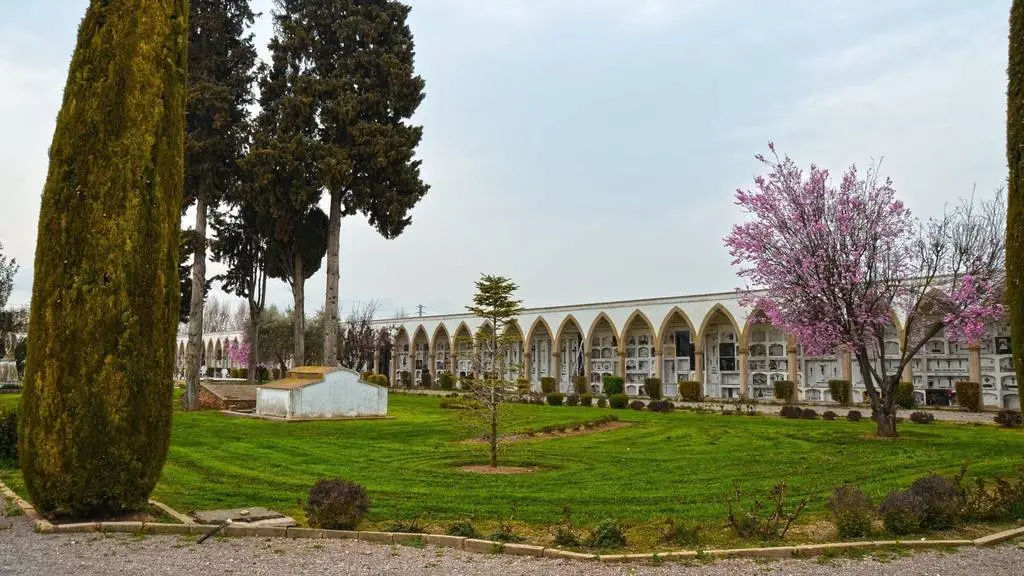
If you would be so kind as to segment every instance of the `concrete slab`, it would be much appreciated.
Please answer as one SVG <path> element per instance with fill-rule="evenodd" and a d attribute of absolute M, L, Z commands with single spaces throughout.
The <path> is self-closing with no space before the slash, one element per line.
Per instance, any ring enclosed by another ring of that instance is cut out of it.
<path fill-rule="evenodd" d="M 502 548 L 502 552 L 506 554 L 522 556 L 527 556 L 542 557 L 544 549 L 544 547 L 532 545 L 512 543 L 506 543 Z"/>
<path fill-rule="evenodd" d="M 988 546 L 993 545 L 1019 537 L 1024 536 L 1024 527 L 1022 527 L 999 532 L 974 540 L 973 543 L 978 546 Z"/>
<path fill-rule="evenodd" d="M 467 539 L 464 537 L 451 536 L 445 535 L 427 534 L 425 537 L 425 541 L 429 544 L 454 548 L 463 548 L 463 542 Z"/>
<path fill-rule="evenodd" d="M 246 508 L 215 510 L 208 510 L 198 511 L 193 514 L 194 519 L 202 524 L 219 524 L 230 519 L 233 523 L 252 523 L 267 520 L 279 520 L 287 517 L 282 514 L 266 508 L 258 507 Z"/>

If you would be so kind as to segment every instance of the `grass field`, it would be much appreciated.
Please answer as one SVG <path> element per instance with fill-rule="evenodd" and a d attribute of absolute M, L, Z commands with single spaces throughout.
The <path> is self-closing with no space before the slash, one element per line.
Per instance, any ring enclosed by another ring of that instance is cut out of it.
<path fill-rule="evenodd" d="M 1008 475 L 1024 461 L 1024 433 L 987 426 L 938 423 L 926 426 L 903 423 L 898 440 L 873 439 L 873 422 L 809 421 L 682 412 L 663 414 L 625 410 L 614 411 L 629 427 L 573 437 L 527 440 L 506 445 L 501 464 L 540 468 L 536 473 L 500 476 L 479 475 L 458 470 L 461 465 L 486 463 L 486 445 L 458 442 L 467 437 L 464 412 L 438 409 L 438 399 L 392 394 L 389 404 L 393 420 L 289 423 L 234 418 L 215 413 L 175 413 L 172 448 L 154 497 L 182 511 L 224 507 L 267 506 L 303 519 L 301 500 L 312 483 L 320 477 L 342 477 L 365 485 L 373 500 L 368 525 L 386 528 L 391 521 L 423 515 L 426 523 L 441 527 L 449 521 L 470 518 L 488 525 L 515 510 L 515 517 L 527 531 L 542 533 L 561 518 L 564 505 L 571 506 L 575 522 L 589 526 L 606 517 L 650 529 L 670 515 L 716 526 L 725 525 L 724 496 L 736 479 L 746 491 L 766 490 L 779 481 L 786 481 L 793 496 L 815 495 L 807 520 L 821 515 L 831 489 L 850 481 L 878 500 L 889 490 L 903 487 L 928 472 L 954 474 L 966 460 L 973 475 Z M 507 418 L 507 433 L 593 419 L 613 411 L 609 409 L 513 405 Z M 10 484 L 21 484 L 14 469 L 0 472 Z"/>

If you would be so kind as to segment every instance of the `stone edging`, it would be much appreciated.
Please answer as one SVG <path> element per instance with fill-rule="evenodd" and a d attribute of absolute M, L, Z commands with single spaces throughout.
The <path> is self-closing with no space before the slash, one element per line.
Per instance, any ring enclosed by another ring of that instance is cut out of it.
<path fill-rule="evenodd" d="M 738 558 L 803 558 L 841 551 L 864 550 L 895 547 L 914 549 L 976 547 L 992 546 L 1024 535 L 1024 526 L 995 533 L 972 540 L 891 540 L 847 542 L 785 546 L 662 552 L 658 553 L 601 555 L 525 544 L 505 543 L 446 535 L 334 530 L 293 527 L 260 527 L 232 524 L 222 529 L 220 534 L 229 537 L 289 538 L 294 539 L 350 539 L 383 544 L 407 544 L 420 543 L 454 548 L 479 553 L 500 553 L 513 555 L 576 560 L 595 560 L 603 562 L 627 562 L 665 560 L 682 560 Z M 151 500 L 150 503 L 183 522 L 179 524 L 136 522 L 95 522 L 55 525 L 40 516 L 31 504 L 25 501 L 0 481 L 0 493 L 14 501 L 35 524 L 36 532 L 48 534 L 100 532 L 123 533 L 139 533 L 159 535 L 202 535 L 218 526 L 197 524 L 184 515 L 163 504 Z"/>

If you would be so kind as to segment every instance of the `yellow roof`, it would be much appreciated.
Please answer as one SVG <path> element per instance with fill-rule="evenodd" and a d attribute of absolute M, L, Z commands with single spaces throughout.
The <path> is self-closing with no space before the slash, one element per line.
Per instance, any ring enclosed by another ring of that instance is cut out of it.
<path fill-rule="evenodd" d="M 309 378 L 309 377 L 322 379 L 323 375 L 337 370 L 337 367 L 319 366 L 301 366 L 290 369 L 287 375 L 291 378 Z"/>
<path fill-rule="evenodd" d="M 279 380 L 270 382 L 264 385 L 263 388 L 274 389 L 294 389 L 318 383 L 323 381 L 323 378 L 286 378 Z"/>

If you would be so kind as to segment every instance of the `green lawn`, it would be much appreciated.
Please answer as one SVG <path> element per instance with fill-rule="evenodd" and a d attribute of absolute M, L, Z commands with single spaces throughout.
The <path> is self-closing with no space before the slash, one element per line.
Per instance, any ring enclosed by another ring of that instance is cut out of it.
<path fill-rule="evenodd" d="M 953 474 L 967 460 L 974 475 L 1011 474 L 1024 459 L 1024 433 L 988 426 L 902 423 L 899 440 L 872 439 L 873 423 L 809 421 L 680 412 L 665 414 L 620 410 L 614 412 L 631 427 L 574 437 L 523 441 L 507 445 L 502 456 L 503 464 L 540 467 L 540 471 L 523 475 L 487 476 L 458 471 L 460 465 L 486 463 L 486 446 L 458 443 L 467 436 L 464 412 L 439 409 L 437 398 L 391 395 L 391 420 L 332 422 L 284 423 L 227 417 L 217 413 L 175 413 L 172 447 L 155 498 L 183 511 L 221 507 L 267 506 L 303 518 L 300 501 L 316 478 L 339 476 L 365 485 L 373 500 L 368 525 L 384 527 L 392 520 L 424 515 L 428 524 L 441 528 L 447 521 L 470 517 L 489 525 L 516 506 L 516 519 L 539 535 L 560 519 L 564 505 L 570 505 L 576 522 L 589 526 L 608 516 L 650 531 L 669 514 L 720 527 L 725 519 L 724 495 L 735 479 L 748 491 L 763 490 L 785 480 L 794 496 L 814 495 L 808 520 L 821 513 L 830 490 L 846 481 L 858 485 L 876 499 L 928 472 Z M 551 424 L 589 420 L 613 411 L 607 409 L 513 405 L 507 419 L 508 431 L 535 429 Z"/>

